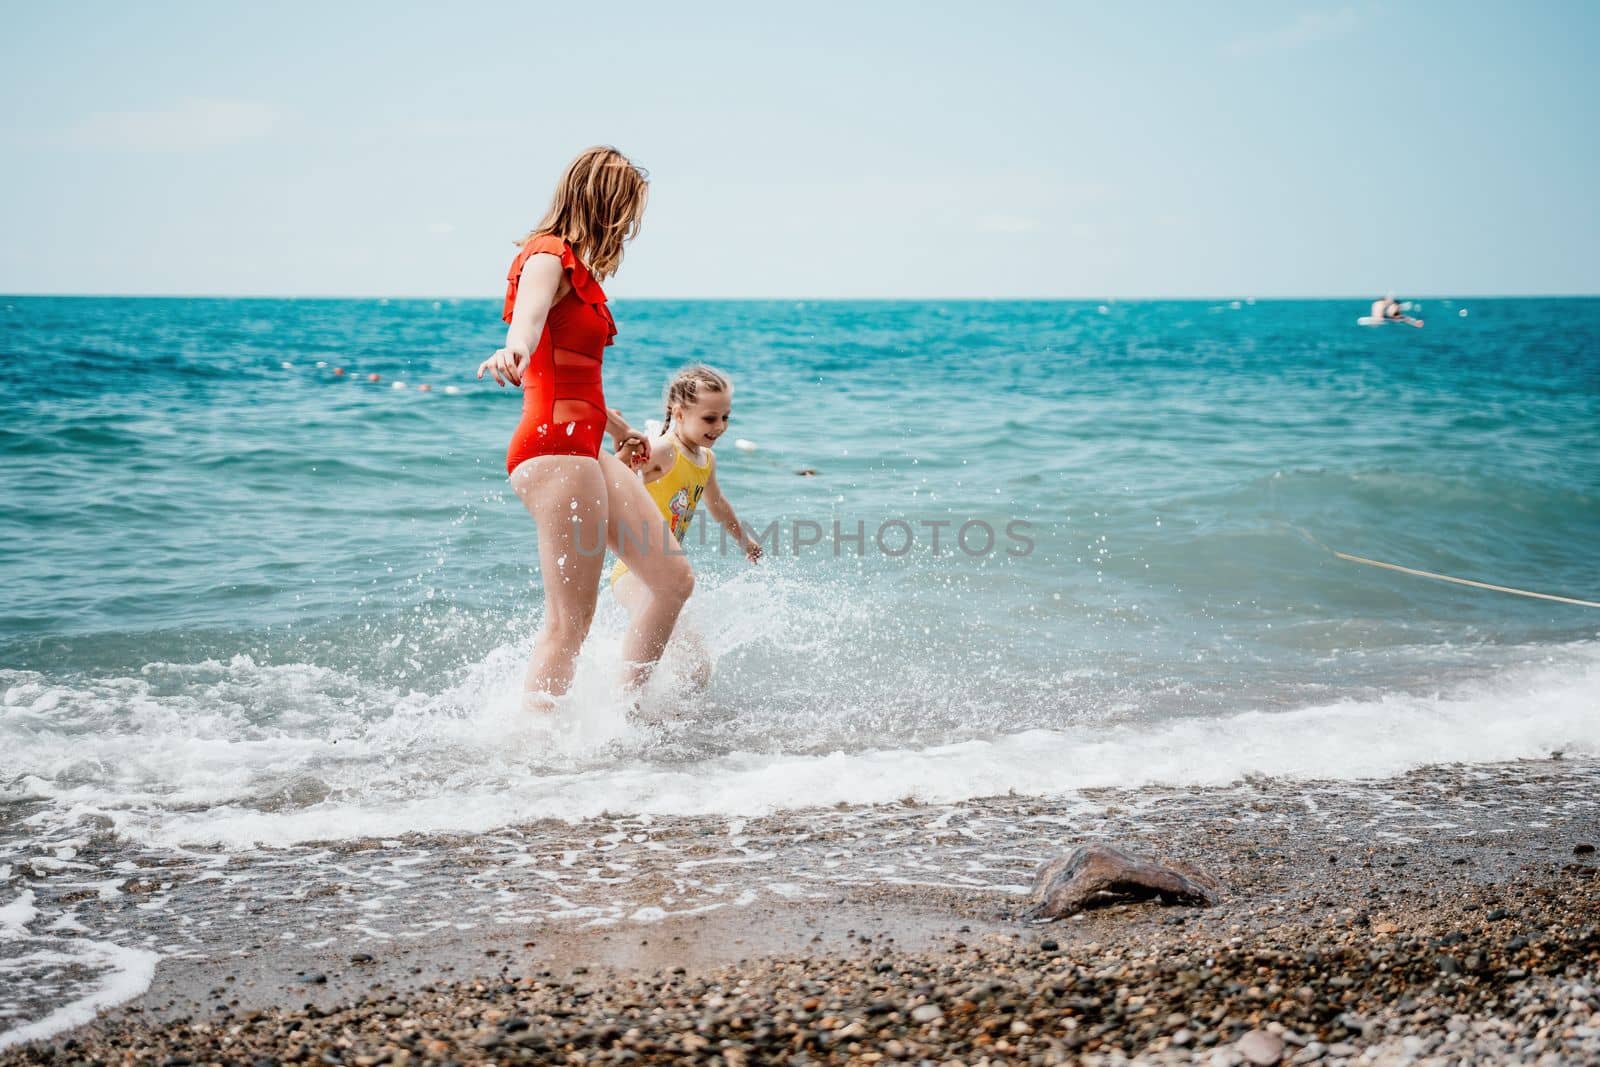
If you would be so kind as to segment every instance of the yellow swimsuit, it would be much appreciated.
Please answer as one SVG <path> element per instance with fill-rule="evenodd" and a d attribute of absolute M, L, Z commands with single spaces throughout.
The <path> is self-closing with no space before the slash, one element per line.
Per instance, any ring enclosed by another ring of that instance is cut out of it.
<path fill-rule="evenodd" d="M 690 461 L 682 444 L 676 444 L 674 463 L 663 475 L 645 486 L 653 499 L 663 519 L 670 524 L 671 533 L 681 544 L 697 505 L 714 470 L 715 458 L 710 449 L 703 449 L 706 461 L 703 466 Z M 610 576 L 611 583 L 615 584 L 622 575 L 628 572 L 627 567 L 619 558 Z"/>

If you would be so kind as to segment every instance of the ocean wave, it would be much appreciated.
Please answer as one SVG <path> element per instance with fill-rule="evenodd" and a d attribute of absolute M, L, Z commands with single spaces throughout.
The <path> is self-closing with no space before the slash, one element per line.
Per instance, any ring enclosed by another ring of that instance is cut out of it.
<path fill-rule="evenodd" d="M 606 812 L 751 815 L 840 803 L 875 804 L 911 797 L 936 803 L 1006 793 L 1047 794 L 1114 786 L 1222 784 L 1252 775 L 1292 779 L 1382 779 L 1427 764 L 1490 762 L 1600 751 L 1600 641 L 1502 650 L 1511 665 L 1429 693 L 1388 692 L 1316 703 L 1154 719 L 1123 715 L 932 744 L 872 742 L 829 750 L 685 745 L 694 724 L 647 728 L 629 720 L 596 671 L 582 677 L 571 707 L 555 722 L 531 718 L 517 708 L 514 685 L 522 650 L 507 644 L 444 696 L 392 690 L 379 694 L 351 675 L 309 665 L 262 666 L 250 660 L 152 666 L 140 675 L 87 686 L 54 684 L 40 676 L 3 672 L 4 795 L 46 801 L 55 819 L 103 816 L 125 837 L 151 846 L 211 845 L 238 848 L 418 832 L 475 832 L 538 819 L 580 819 Z M 392 711 L 376 718 L 365 709 L 381 701 Z M 113 705 L 121 728 L 103 729 Z"/>

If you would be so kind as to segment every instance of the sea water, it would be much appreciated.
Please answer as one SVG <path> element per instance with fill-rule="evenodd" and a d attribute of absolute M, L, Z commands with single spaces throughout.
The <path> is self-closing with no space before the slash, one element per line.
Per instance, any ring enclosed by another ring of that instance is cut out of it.
<path fill-rule="evenodd" d="M 683 363 L 709 361 L 735 380 L 733 428 L 716 449 L 718 480 L 742 519 L 765 537 L 769 558 L 752 567 L 702 514 L 685 540 L 699 583 L 682 625 L 698 632 L 716 664 L 709 687 L 695 690 L 669 662 L 648 697 L 658 723 L 639 723 L 613 694 L 623 617 L 606 592 L 571 698 L 553 724 L 519 710 L 519 681 L 543 608 L 534 527 L 505 481 L 504 456 L 520 397 L 472 374 L 505 336 L 489 301 L 195 300 L 0 297 L 0 811 L 1 983 L 74 951 L 108 986 L 145 972 L 144 949 L 75 933 L 31 895 L 42 864 L 80 864 L 86 893 L 115 893 L 116 875 L 78 857 L 90 833 L 138 856 L 229 855 L 394 835 L 487 834 L 535 820 L 712 815 L 740 818 L 914 798 L 940 803 L 1003 794 L 1061 796 L 1094 787 L 1385 777 L 1419 765 L 1600 752 L 1600 610 L 1448 584 L 1340 560 L 1332 551 L 1523 589 L 1600 601 L 1600 300 L 1426 300 L 1424 329 L 1356 327 L 1362 302 L 621 302 L 605 369 L 607 399 L 637 425 L 659 417 L 664 382 Z"/>

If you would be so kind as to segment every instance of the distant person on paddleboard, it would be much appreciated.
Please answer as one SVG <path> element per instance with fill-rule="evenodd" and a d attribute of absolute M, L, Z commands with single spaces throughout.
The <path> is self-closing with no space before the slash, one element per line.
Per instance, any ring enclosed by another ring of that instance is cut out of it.
<path fill-rule="evenodd" d="M 667 385 L 662 433 L 647 442 L 627 439 L 618 444 L 617 456 L 637 470 L 659 513 L 658 525 L 665 528 L 674 548 L 680 546 L 700 501 L 753 564 L 762 556 L 761 545 L 743 527 L 717 481 L 713 446 L 729 426 L 734 386 L 725 375 L 707 366 L 694 364 L 679 371 Z M 632 625 L 637 625 L 648 606 L 650 593 L 624 560 L 619 560 L 610 576 L 615 596 L 628 612 Z M 693 632 L 681 632 L 673 643 L 689 658 L 688 676 L 701 687 L 709 681 L 711 664 L 703 643 Z"/>
<path fill-rule="evenodd" d="M 536 524 L 545 613 L 524 680 L 524 707 L 551 712 L 571 685 L 578 653 L 592 623 L 607 545 L 624 560 L 642 585 L 641 609 L 624 643 L 624 654 L 641 680 L 659 658 L 693 586 L 693 574 L 683 556 L 666 552 L 653 500 L 638 477 L 600 445 L 606 432 L 619 444 L 637 443 L 648 456 L 648 441 L 604 403 L 601 360 L 616 331 L 600 281 L 617 272 L 625 244 L 637 233 L 649 190 L 646 173 L 612 147 L 586 149 L 569 165 L 542 220 L 526 236 L 508 274 L 503 318 L 509 325 L 505 345 L 479 366 L 476 376 L 522 387 L 523 411 L 508 448 L 507 469 L 512 486 Z M 614 535 L 620 523 L 643 535 L 620 545 Z"/>

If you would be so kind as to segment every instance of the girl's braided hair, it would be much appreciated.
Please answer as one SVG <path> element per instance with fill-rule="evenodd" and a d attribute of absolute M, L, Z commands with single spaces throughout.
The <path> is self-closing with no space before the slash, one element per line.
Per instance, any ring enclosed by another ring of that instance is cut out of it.
<path fill-rule="evenodd" d="M 732 383 L 724 374 L 706 365 L 696 364 L 680 369 L 670 381 L 665 392 L 665 413 L 663 423 L 663 432 L 671 423 L 673 407 L 678 404 L 691 404 L 699 398 L 702 392 L 715 393 L 727 393 L 732 391 Z"/>

